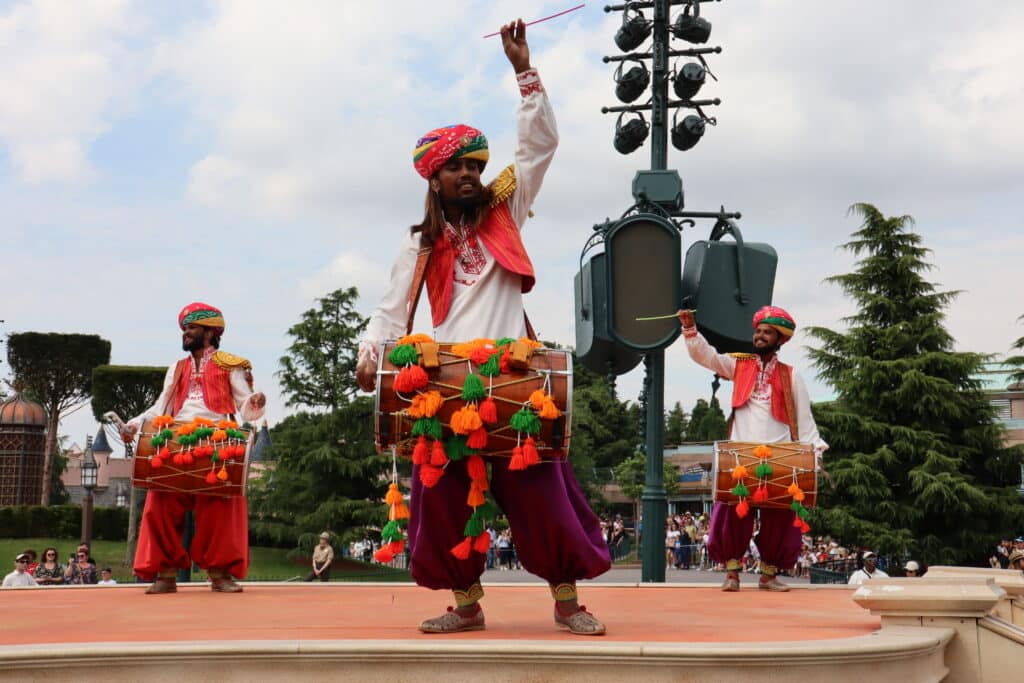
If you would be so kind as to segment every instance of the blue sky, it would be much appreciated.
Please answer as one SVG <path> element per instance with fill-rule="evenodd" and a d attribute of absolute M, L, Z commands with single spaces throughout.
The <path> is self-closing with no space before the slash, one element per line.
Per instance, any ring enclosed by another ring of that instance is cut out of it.
<path fill-rule="evenodd" d="M 228 319 L 224 348 L 252 359 L 274 423 L 286 414 L 273 373 L 288 342 L 285 331 L 322 293 L 355 284 L 368 314 L 384 290 L 399 234 L 422 213 L 423 184 L 410 165 L 415 138 L 436 125 L 465 120 L 483 129 L 491 140 L 493 169 L 512 161 L 516 88 L 497 39 L 480 39 L 508 19 L 545 17 L 575 2 L 396 2 L 389 5 L 310 0 L 285 4 L 248 0 L 172 3 L 119 0 L 0 2 L 0 195 L 3 262 L 2 333 L 31 330 L 99 333 L 113 343 L 113 363 L 167 365 L 181 354 L 174 316 L 183 304 L 198 299 L 219 305 Z M 701 96 L 722 97 L 717 126 L 690 152 L 670 151 L 669 165 L 680 169 L 690 209 L 739 209 L 746 239 L 771 243 L 781 254 L 774 301 L 792 311 L 799 325 L 836 326 L 850 304 L 822 279 L 851 269 L 850 256 L 836 249 L 858 225 L 845 211 L 852 202 L 869 201 L 888 214 L 911 214 L 934 257 L 933 281 L 964 292 L 949 309 L 947 321 L 960 349 L 1001 353 L 1022 333 L 1019 264 L 1024 242 L 1019 203 L 1024 177 L 1024 90 L 1019 75 L 1024 5 L 1006 0 L 963 8 L 962 2 L 911 0 L 887 6 L 885 15 L 849 5 L 778 0 L 727 1 L 703 5 L 722 53 L 709 61 L 720 82 L 707 84 Z M 540 278 L 526 305 L 542 337 L 573 344 L 571 283 L 590 225 L 629 206 L 632 174 L 649 163 L 649 147 L 623 158 L 611 148 L 614 119 L 598 111 L 614 101 L 611 70 L 600 57 L 617 52 L 612 39 L 619 19 L 591 1 L 585 9 L 529 30 L 533 57 L 555 105 L 562 142 L 524 235 Z M 680 344 L 667 350 L 666 405 L 709 395 L 707 373 L 693 367 Z M 829 394 L 806 367 L 800 334 L 783 355 L 802 370 L 817 398 Z M 61 429 L 79 443 L 95 427 L 83 410 L 66 421 Z M 631 399 L 640 391 L 639 371 L 620 379 L 620 396 Z M 707 235 L 709 223 L 683 235 L 683 249 Z"/>

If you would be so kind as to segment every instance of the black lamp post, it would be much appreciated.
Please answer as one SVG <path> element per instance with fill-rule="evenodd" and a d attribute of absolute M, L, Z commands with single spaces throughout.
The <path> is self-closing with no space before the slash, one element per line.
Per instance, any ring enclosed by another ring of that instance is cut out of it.
<path fill-rule="evenodd" d="M 88 435 L 81 467 L 81 485 L 86 492 L 82 500 L 82 513 L 81 536 L 82 542 L 91 545 L 93 506 L 93 499 L 92 492 L 97 484 L 98 467 L 92 450 L 92 437 Z"/>

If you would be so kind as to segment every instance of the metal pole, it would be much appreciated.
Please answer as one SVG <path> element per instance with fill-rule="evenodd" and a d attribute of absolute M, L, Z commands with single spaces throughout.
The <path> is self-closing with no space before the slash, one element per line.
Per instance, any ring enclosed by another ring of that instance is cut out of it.
<path fill-rule="evenodd" d="M 668 89 L 668 62 L 670 7 L 669 0 L 654 0 L 652 59 L 651 170 L 663 170 L 667 168 Z"/>
<path fill-rule="evenodd" d="M 93 496 L 91 490 L 87 489 L 81 505 L 82 512 L 81 531 L 81 542 L 87 544 L 91 547 L 92 534 L 93 502 Z"/>

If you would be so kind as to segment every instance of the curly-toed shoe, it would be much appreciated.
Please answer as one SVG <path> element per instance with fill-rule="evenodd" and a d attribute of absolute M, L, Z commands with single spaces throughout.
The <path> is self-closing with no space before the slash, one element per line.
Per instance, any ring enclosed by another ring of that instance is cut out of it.
<path fill-rule="evenodd" d="M 176 577 L 159 577 L 146 589 L 145 594 L 154 594 L 177 593 Z"/>
<path fill-rule="evenodd" d="M 734 572 L 728 572 L 726 577 L 720 589 L 725 592 L 738 592 L 740 589 L 740 582 L 738 573 Z"/>
<path fill-rule="evenodd" d="M 237 583 L 230 575 L 227 576 L 211 577 L 211 589 L 213 592 L 230 593 L 238 593 L 243 592 L 243 588 L 241 584 Z"/>
<path fill-rule="evenodd" d="M 564 615 L 560 613 L 556 604 L 554 611 L 554 620 L 559 627 L 568 630 L 572 633 L 578 635 L 604 635 L 606 631 L 605 625 L 592 614 L 588 612 L 584 606 L 580 605 L 578 611 L 568 615 Z"/>
<path fill-rule="evenodd" d="M 482 608 L 478 608 L 475 614 L 471 616 L 461 616 L 453 607 L 449 606 L 445 614 L 422 622 L 419 627 L 420 631 L 426 633 L 454 633 L 458 632 L 484 630 L 485 624 Z"/>
<path fill-rule="evenodd" d="M 766 581 L 763 575 L 758 584 L 758 588 L 762 590 L 777 592 L 786 592 L 790 591 L 790 587 L 783 583 L 774 576 L 770 577 Z"/>

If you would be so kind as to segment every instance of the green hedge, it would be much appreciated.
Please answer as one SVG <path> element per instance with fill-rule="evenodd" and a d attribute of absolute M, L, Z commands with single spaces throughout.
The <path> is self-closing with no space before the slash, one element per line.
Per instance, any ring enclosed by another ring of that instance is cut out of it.
<path fill-rule="evenodd" d="M 76 505 L 56 505 L 54 506 L 22 506 L 0 507 L 0 537 L 9 538 L 77 538 L 81 532 L 81 507 Z M 99 540 L 126 541 L 128 524 L 128 508 L 96 507 L 93 512 L 93 538 Z"/>

